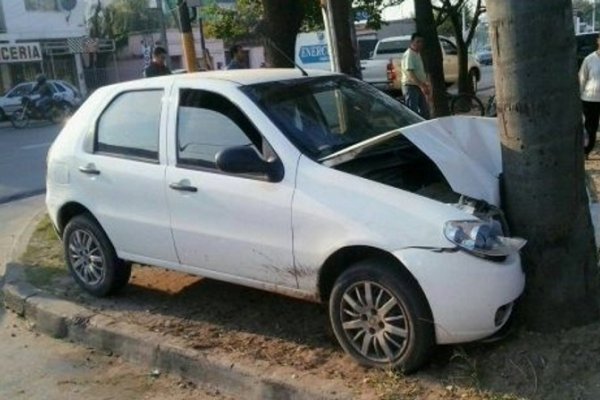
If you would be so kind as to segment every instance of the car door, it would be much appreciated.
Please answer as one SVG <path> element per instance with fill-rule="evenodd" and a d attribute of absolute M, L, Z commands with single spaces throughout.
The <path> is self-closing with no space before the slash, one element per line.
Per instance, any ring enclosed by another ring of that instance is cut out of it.
<path fill-rule="evenodd" d="M 207 88 L 200 86 L 179 86 L 174 91 L 172 101 L 176 103 L 169 121 L 171 131 L 169 136 L 170 150 L 166 176 L 168 199 L 171 212 L 171 223 L 178 257 L 182 265 L 204 275 L 235 282 L 259 281 L 291 288 L 297 287 L 292 250 L 291 208 L 297 159 L 283 160 L 285 172 L 281 182 L 270 182 L 263 175 L 235 174 L 222 173 L 215 165 L 215 157 L 221 150 L 234 146 L 249 146 L 266 158 L 279 157 L 261 133 L 261 125 L 248 117 L 247 109 L 254 108 L 254 113 L 261 112 L 236 88 L 211 87 L 210 83 Z M 240 98 L 244 106 L 237 105 Z M 273 126 L 268 129 L 274 133 Z"/>
<path fill-rule="evenodd" d="M 453 43 L 446 39 L 440 37 L 440 43 L 443 53 L 443 64 L 445 80 L 446 82 L 453 83 L 458 80 L 458 52 L 456 47 Z"/>
<path fill-rule="evenodd" d="M 161 109 L 166 87 L 156 87 L 126 90 L 110 96 L 92 127 L 83 151 L 79 153 L 72 172 L 73 186 L 78 188 L 82 201 L 99 221 L 121 257 L 129 260 L 156 265 L 178 265 L 171 233 L 168 208 L 164 186 L 166 159 L 164 140 L 164 117 L 166 110 Z"/>

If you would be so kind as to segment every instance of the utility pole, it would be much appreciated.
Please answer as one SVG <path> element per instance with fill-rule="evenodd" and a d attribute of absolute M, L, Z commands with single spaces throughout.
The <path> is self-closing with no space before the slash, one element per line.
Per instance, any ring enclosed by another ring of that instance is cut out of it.
<path fill-rule="evenodd" d="M 169 69 L 172 69 L 170 53 L 169 52 L 169 48 L 165 22 L 164 15 L 163 4 L 163 0 L 156 0 L 156 4 L 159 14 L 159 18 L 161 33 L 161 42 L 163 47 L 167 53 L 167 58 L 166 62 Z"/>
<path fill-rule="evenodd" d="M 187 72 L 192 72 L 196 71 L 196 57 L 193 34 L 192 29 L 187 1 L 183 0 L 178 0 L 178 10 L 180 19 L 182 43 L 186 68 Z"/>

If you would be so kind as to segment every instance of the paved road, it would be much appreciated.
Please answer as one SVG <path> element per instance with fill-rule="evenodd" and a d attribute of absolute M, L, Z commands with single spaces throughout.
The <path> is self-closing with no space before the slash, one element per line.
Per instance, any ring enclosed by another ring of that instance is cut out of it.
<path fill-rule="evenodd" d="M 36 123 L 28 129 L 19 130 L 15 129 L 5 122 L 0 124 L 0 204 L 5 203 L 16 197 L 23 197 L 24 195 L 43 192 L 45 185 L 45 161 L 47 152 L 52 142 L 59 132 L 60 126 L 44 123 Z"/>
<path fill-rule="evenodd" d="M 0 399 L 26 400 L 65 399 L 150 399 L 181 400 L 192 398 L 202 400 L 227 398 L 212 390 L 197 388 L 190 384 L 165 375 L 156 376 L 150 370 L 129 364 L 117 357 L 34 333 L 26 321 L 7 311 L 0 304 Z M 4 273 L 4 265 L 11 255 L 10 251 L 15 241 L 26 228 L 31 217 L 43 209 L 43 195 L 39 195 L 0 205 L 0 279 Z"/>

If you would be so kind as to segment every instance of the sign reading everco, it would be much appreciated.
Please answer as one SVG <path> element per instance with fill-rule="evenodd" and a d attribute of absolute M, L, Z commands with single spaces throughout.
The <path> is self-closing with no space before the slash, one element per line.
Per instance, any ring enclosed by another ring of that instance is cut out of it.
<path fill-rule="evenodd" d="M 36 42 L 27 42 L 29 43 L 6 44 L 0 44 L 0 63 L 34 62 L 38 62 L 42 61 L 42 54 L 40 44 Z"/>

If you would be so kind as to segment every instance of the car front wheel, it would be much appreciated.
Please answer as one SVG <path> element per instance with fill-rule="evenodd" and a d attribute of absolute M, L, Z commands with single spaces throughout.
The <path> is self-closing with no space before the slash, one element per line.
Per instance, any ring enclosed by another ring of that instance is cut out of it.
<path fill-rule="evenodd" d="M 381 368 L 396 368 L 408 373 L 420 368 L 428 359 L 435 343 L 432 317 L 425 298 L 413 279 L 398 266 L 375 259 L 370 259 L 359 262 L 343 273 L 336 282 L 330 296 L 329 313 L 334 333 L 343 349 L 362 365 Z"/>
<path fill-rule="evenodd" d="M 84 214 L 74 217 L 67 225 L 63 234 L 63 242 L 66 261 L 71 274 L 77 283 L 85 290 L 95 296 L 102 297 L 116 292 L 126 285 L 131 274 L 131 265 L 120 260 L 107 236 L 95 220 L 88 215 Z"/>

